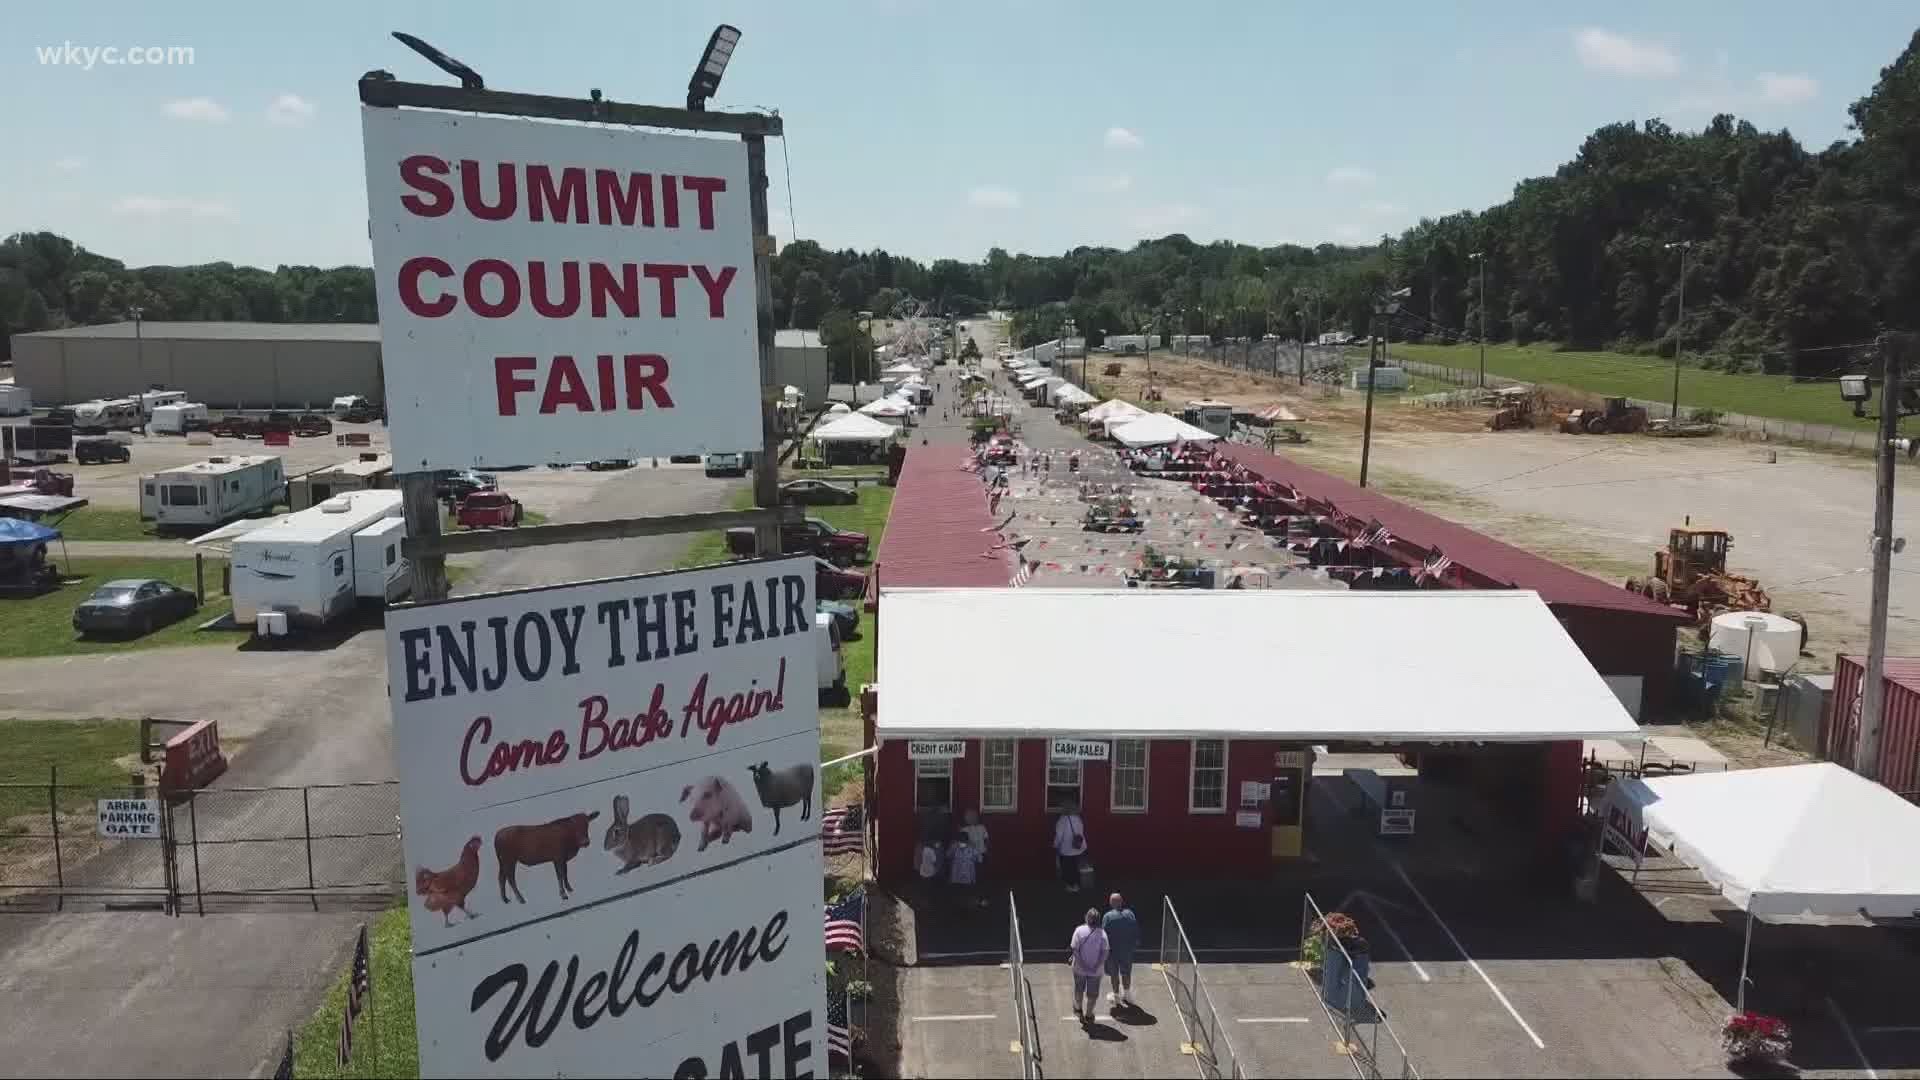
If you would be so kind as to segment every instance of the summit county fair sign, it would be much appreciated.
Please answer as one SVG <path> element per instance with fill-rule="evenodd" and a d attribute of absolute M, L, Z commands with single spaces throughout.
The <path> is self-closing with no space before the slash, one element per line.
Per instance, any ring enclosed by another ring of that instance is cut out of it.
<path fill-rule="evenodd" d="M 390 699 L 408 881 L 422 1076 L 794 1077 L 827 1075 L 813 559 L 791 558 L 487 595 L 390 610 L 386 625 Z"/>
<path fill-rule="evenodd" d="M 394 459 L 399 470 L 617 459 L 758 448 L 761 444 L 757 319 L 746 150 L 740 139 L 659 134 L 565 123 L 364 106 L 363 134 L 386 398 Z"/>

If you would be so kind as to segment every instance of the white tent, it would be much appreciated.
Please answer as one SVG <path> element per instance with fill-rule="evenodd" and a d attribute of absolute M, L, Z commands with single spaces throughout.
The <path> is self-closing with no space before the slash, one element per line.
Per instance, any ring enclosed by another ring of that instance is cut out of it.
<path fill-rule="evenodd" d="M 1671 851 L 1717 887 L 1725 898 L 1748 913 L 1739 995 L 1744 1008 L 1746 961 L 1756 916 L 1853 915 L 1882 918 L 1910 918 L 1920 911 L 1920 807 L 1839 765 L 1820 763 L 1616 781 L 1606 800 L 1603 838 L 1640 856 L 1648 841 Z"/>
<path fill-rule="evenodd" d="M 848 413 L 824 424 L 814 430 L 809 437 L 824 443 L 853 442 L 883 442 L 892 440 L 898 429 L 877 419 L 857 413 Z"/>
<path fill-rule="evenodd" d="M 886 368 L 882 370 L 881 375 L 915 375 L 920 373 L 921 369 L 910 363 L 901 362 Z"/>
<path fill-rule="evenodd" d="M 833 402 L 826 410 L 829 415 L 845 414 L 851 412 L 850 406 L 845 403 L 839 402 Z"/>
<path fill-rule="evenodd" d="M 1093 422 L 1123 421 L 1148 416 L 1148 412 L 1122 399 L 1115 398 L 1095 406 L 1083 414 L 1083 418 Z"/>
<path fill-rule="evenodd" d="M 1097 401 L 1098 399 L 1077 386 L 1070 383 L 1064 383 L 1054 387 L 1051 392 L 1052 399 L 1055 403 L 1068 405 L 1081 404 Z"/>
<path fill-rule="evenodd" d="M 870 417 L 905 417 L 911 412 L 913 407 L 895 397 L 882 398 L 863 406 L 857 411 Z"/>
<path fill-rule="evenodd" d="M 1178 442 L 1194 442 L 1199 443 L 1216 441 L 1218 436 L 1167 414 L 1153 414 L 1110 426 L 1110 435 L 1129 448 Z"/>

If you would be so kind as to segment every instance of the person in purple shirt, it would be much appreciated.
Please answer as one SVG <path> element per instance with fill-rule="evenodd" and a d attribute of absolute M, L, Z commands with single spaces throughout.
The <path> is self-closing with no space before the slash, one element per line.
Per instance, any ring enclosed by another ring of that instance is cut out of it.
<path fill-rule="evenodd" d="M 1101 979 L 1109 949 L 1107 936 L 1101 925 L 1101 914 L 1097 909 L 1089 908 L 1085 914 L 1083 925 L 1077 927 L 1071 938 L 1069 962 L 1072 968 L 1074 1012 L 1084 1025 L 1093 1023 Z"/>

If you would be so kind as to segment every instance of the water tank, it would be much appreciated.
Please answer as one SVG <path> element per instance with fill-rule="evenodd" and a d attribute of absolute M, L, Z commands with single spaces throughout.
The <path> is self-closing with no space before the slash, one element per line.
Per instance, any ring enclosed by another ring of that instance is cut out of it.
<path fill-rule="evenodd" d="M 1797 622 L 1777 614 L 1745 611 L 1723 613 L 1713 618 L 1709 633 L 1709 647 L 1713 650 L 1743 659 L 1748 672 L 1782 673 L 1798 660 L 1802 630 Z"/>

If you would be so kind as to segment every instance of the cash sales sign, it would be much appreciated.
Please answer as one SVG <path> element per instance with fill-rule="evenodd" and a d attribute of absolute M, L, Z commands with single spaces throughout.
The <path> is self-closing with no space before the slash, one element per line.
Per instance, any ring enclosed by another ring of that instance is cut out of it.
<path fill-rule="evenodd" d="M 406 470 L 624 458 L 757 448 L 761 440 L 756 297 L 745 145 L 739 139 L 649 133 L 574 124 L 365 106 L 363 136 L 387 405 L 396 468 Z"/>

